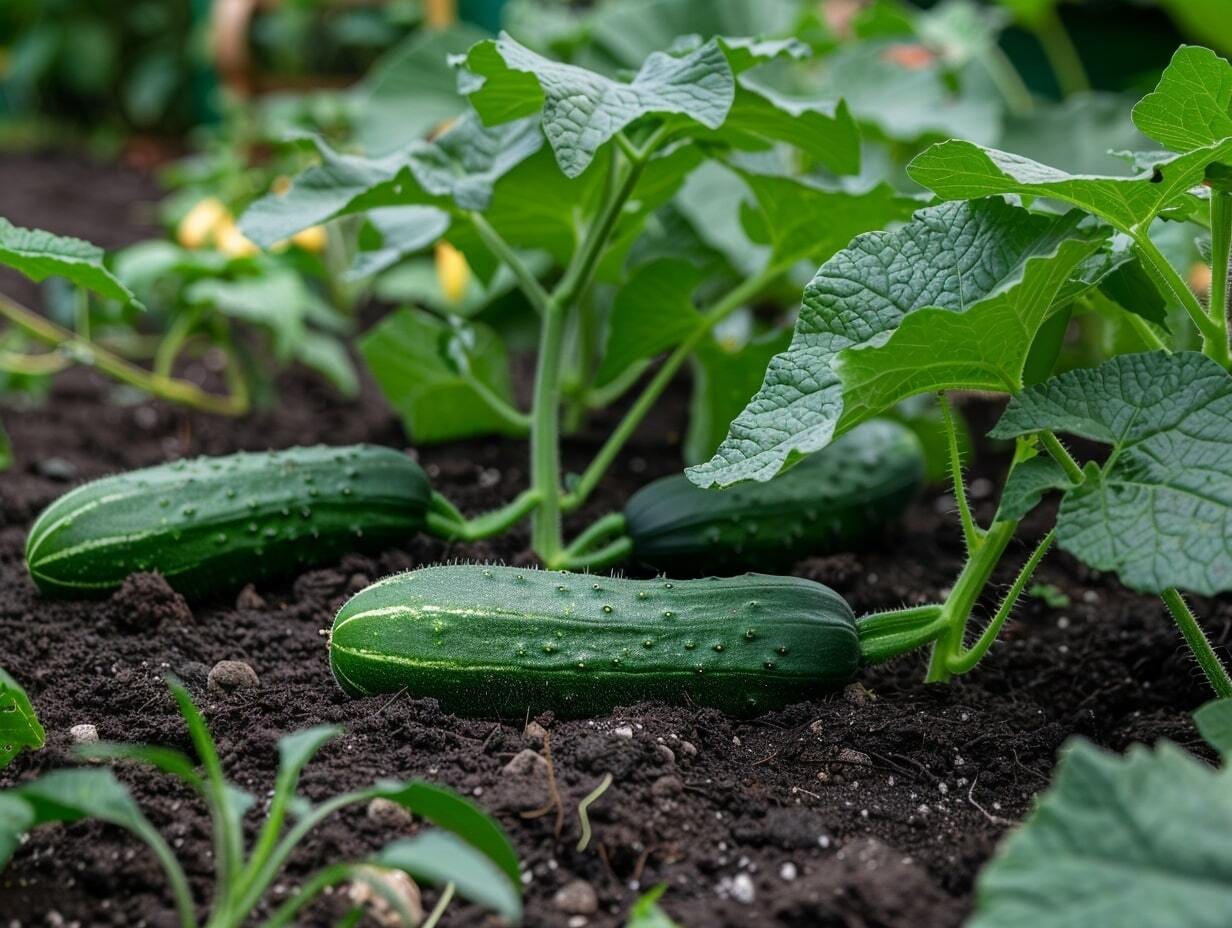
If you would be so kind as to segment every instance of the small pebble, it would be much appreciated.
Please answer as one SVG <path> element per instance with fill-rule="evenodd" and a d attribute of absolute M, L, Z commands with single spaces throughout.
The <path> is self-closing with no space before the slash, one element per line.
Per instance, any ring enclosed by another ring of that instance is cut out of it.
<path fill-rule="evenodd" d="M 534 742 L 541 743 L 547 733 L 545 728 L 536 721 L 532 720 L 525 726 L 524 734 L 527 739 Z"/>
<path fill-rule="evenodd" d="M 83 723 L 72 726 L 69 731 L 70 737 L 75 744 L 89 744 L 98 742 L 100 740 L 98 731 L 95 725 L 87 723 Z"/>
<path fill-rule="evenodd" d="M 838 760 L 847 765 L 871 766 L 872 762 L 869 756 L 862 752 L 849 748 L 843 748 L 839 753 Z"/>
<path fill-rule="evenodd" d="M 670 767 L 675 765 L 675 754 L 670 747 L 660 744 L 656 746 L 656 754 L 664 765 Z"/>
<path fill-rule="evenodd" d="M 245 661 L 223 660 L 215 664 L 208 674 L 208 687 L 211 692 L 231 692 L 239 690 L 259 687 L 260 681 L 254 669 Z"/>
<path fill-rule="evenodd" d="M 632 739 L 634 735 L 633 728 L 627 724 L 613 729 L 613 733 L 616 737 L 624 739 Z"/>
<path fill-rule="evenodd" d="M 779 875 L 781 879 L 788 882 L 793 881 L 798 877 L 798 870 L 795 864 L 791 862 L 784 862 L 780 868 Z"/>
<path fill-rule="evenodd" d="M 383 827 L 392 828 L 398 828 L 410 826 L 413 822 L 413 815 L 406 807 L 392 800 L 382 797 L 378 797 L 371 800 L 366 807 L 366 815 L 369 820 Z"/>
<path fill-rule="evenodd" d="M 728 897 L 741 904 L 748 905 L 755 900 L 755 888 L 752 878 L 746 873 L 739 873 L 732 877 L 724 877 L 718 885 L 717 891 L 720 896 Z"/>
<path fill-rule="evenodd" d="M 502 774 L 506 777 L 526 777 L 538 774 L 541 770 L 546 772 L 547 763 L 544 757 L 536 751 L 529 749 L 523 749 L 510 760 L 502 769 Z"/>
<path fill-rule="evenodd" d="M 259 594 L 256 590 L 254 585 L 250 583 L 243 587 L 237 596 L 236 603 L 236 609 L 241 611 L 248 610 L 260 610 L 265 608 L 267 604 L 265 600 Z"/>
<path fill-rule="evenodd" d="M 665 775 L 655 780 L 651 787 L 651 793 L 657 797 L 664 798 L 678 795 L 683 792 L 683 784 L 678 777 L 671 775 Z"/>
<path fill-rule="evenodd" d="M 685 756 L 691 758 L 697 756 L 698 750 L 690 741 L 680 741 L 680 749 Z"/>
<path fill-rule="evenodd" d="M 590 915 L 597 912 L 598 906 L 597 894 L 592 886 L 584 880 L 574 880 L 563 886 L 553 897 L 553 902 L 556 908 L 566 913 L 574 915 Z"/>

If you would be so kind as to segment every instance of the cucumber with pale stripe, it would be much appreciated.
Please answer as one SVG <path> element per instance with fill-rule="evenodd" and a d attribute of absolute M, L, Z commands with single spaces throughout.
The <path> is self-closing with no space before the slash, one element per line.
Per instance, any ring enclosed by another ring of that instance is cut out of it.
<path fill-rule="evenodd" d="M 352 696 L 399 692 L 437 698 L 444 709 L 461 714 L 517 717 L 544 710 L 572 716 L 595 713 L 647 699 L 690 702 L 745 715 L 806 698 L 827 687 L 850 680 L 862 662 L 855 620 L 847 603 L 829 587 L 799 578 L 748 574 L 733 578 L 689 580 L 632 580 L 519 568 L 460 564 L 419 569 L 385 579 L 356 594 L 339 610 L 328 644 L 334 678 Z"/>
<path fill-rule="evenodd" d="M 204 594 L 332 560 L 347 551 L 401 541 L 422 527 L 431 494 L 426 475 L 416 462 L 392 448 L 363 446 L 317 447 L 186 460 L 115 475 L 84 484 L 54 501 L 37 519 L 28 535 L 26 555 L 29 572 L 43 593 L 79 597 L 102 595 L 120 586 L 131 572 L 158 571 L 182 593 Z"/>
<path fill-rule="evenodd" d="M 626 529 L 633 542 L 633 556 L 642 563 L 676 574 L 784 568 L 804 556 L 848 550 L 871 537 L 902 514 L 923 485 L 925 466 L 920 442 L 909 428 L 885 419 L 863 424 L 767 483 L 751 482 L 720 490 L 698 488 L 683 475 L 667 476 L 648 485 L 633 495 L 625 509 Z"/>

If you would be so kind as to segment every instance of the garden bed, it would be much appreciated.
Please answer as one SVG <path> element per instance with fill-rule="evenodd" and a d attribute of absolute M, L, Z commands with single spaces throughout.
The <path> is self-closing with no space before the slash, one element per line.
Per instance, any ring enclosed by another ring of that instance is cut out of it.
<path fill-rule="evenodd" d="M 1070 599 L 1065 607 L 1027 598 L 987 663 L 948 686 L 924 686 L 922 655 L 864 673 L 861 683 L 823 699 L 743 722 L 688 707 L 632 706 L 600 718 L 562 722 L 541 716 L 565 810 L 558 839 L 552 815 L 524 818 L 549 798 L 542 768 L 518 753 L 543 748 L 521 716 L 469 722 L 441 713 L 433 701 L 394 696 L 348 700 L 330 678 L 323 633 L 346 596 L 388 572 L 453 559 L 532 563 L 524 530 L 471 546 L 420 538 L 373 556 L 354 556 L 288 580 L 186 604 L 154 577 L 136 578 L 111 599 L 83 604 L 40 598 L 25 573 L 23 549 L 27 526 L 41 508 L 77 481 L 182 456 L 322 442 L 406 445 L 399 424 L 370 383 L 352 404 L 306 373 L 284 375 L 275 407 L 238 422 L 196 415 L 145 400 L 114 402 L 109 385 L 85 372 L 59 378 L 45 406 L 3 410 L 18 460 L 0 479 L 0 624 L 10 672 L 25 684 L 49 733 L 45 750 L 21 756 L 0 778 L 2 786 L 69 763 L 70 727 L 93 723 L 102 738 L 189 747 L 186 732 L 161 679 L 169 671 L 185 680 L 204 708 L 234 782 L 260 796 L 274 784 L 277 735 L 320 722 L 341 722 L 349 731 L 306 770 L 302 791 L 314 799 L 382 777 L 423 777 L 456 787 L 499 816 L 524 862 L 528 926 L 578 925 L 588 895 L 570 882 L 586 881 L 598 903 L 585 925 L 620 925 L 639 888 L 668 883 L 662 906 L 684 926 L 957 926 L 968 913 L 974 874 L 1048 781 L 1058 746 L 1075 733 L 1116 749 L 1165 737 L 1202 752 L 1187 713 L 1208 697 L 1207 686 L 1156 598 L 1133 595 L 1057 552 L 1036 577 Z M 36 830 L 0 879 L 0 912 L 19 925 L 46 924 L 52 909 L 69 925 L 173 925 L 173 910 L 154 861 L 137 841 L 114 827 L 91 823 Z M 834 586 L 859 612 L 939 599 L 964 560 L 951 498 L 930 492 L 874 551 L 800 561 L 791 572 Z M 82 187 L 112 192 L 87 201 L 23 196 L 23 177 L 38 160 L 1 161 L 0 213 L 17 222 L 123 241 L 145 182 L 106 172 Z M 524 450 L 519 442 L 490 440 L 419 449 L 434 486 L 470 514 L 495 506 L 525 487 Z M 622 505 L 637 487 L 676 468 L 685 397 L 678 389 L 640 429 L 575 526 Z M 206 813 L 171 779 L 122 767 L 121 776 L 177 849 L 200 893 L 208 890 L 210 843 Z M 336 817 L 301 846 L 282 889 L 325 861 L 375 848 L 405 826 L 372 820 L 361 808 Z M 229 693 L 209 692 L 205 676 L 216 661 L 248 661 L 260 685 Z M 567 466 L 580 471 L 620 413 L 615 409 L 564 446 Z M 991 517 L 997 488 L 980 476 L 1005 470 L 986 447 L 972 481 L 978 517 Z M 591 808 L 593 842 L 579 853 L 576 805 L 609 772 L 614 784 Z M 996 576 L 1004 587 L 1041 526 L 1053 521 L 1046 507 L 1024 525 L 1019 551 Z M 1232 612 L 1224 603 L 1200 604 L 1217 644 L 1228 639 Z M 478 909 L 458 908 L 449 925 L 492 924 Z M 321 904 L 303 924 L 332 925 L 343 909 Z M 995 410 L 968 407 L 983 432 Z"/>

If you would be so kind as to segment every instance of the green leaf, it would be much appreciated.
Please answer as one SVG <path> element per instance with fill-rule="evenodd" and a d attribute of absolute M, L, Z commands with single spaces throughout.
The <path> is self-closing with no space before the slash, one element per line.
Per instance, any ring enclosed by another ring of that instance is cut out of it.
<path fill-rule="evenodd" d="M 1005 150 L 1077 174 L 1117 174 L 1126 172 L 1126 163 L 1112 152 L 1143 149 L 1148 142 L 1134 126 L 1129 114 L 1135 99 L 1122 94 L 1102 93 L 1075 94 L 1054 105 L 1038 99 L 1032 113 L 1008 116 L 1005 131 L 999 145 Z"/>
<path fill-rule="evenodd" d="M 389 268 L 405 257 L 425 249 L 440 239 L 450 227 L 450 217 L 445 211 L 430 206 L 378 207 L 367 212 L 368 220 L 381 237 L 381 247 L 357 253 L 346 275 L 348 279 L 357 280 L 372 276 Z"/>
<path fill-rule="evenodd" d="M 96 742 L 77 746 L 75 753 L 83 759 L 113 761 L 129 761 L 146 764 L 160 771 L 174 776 L 199 789 L 204 785 L 195 764 L 188 756 L 177 750 L 163 747 L 115 742 Z"/>
<path fill-rule="evenodd" d="M 6 428 L 0 422 L 0 471 L 8 470 L 12 465 L 14 461 L 14 455 L 12 445 Z M 4 764 L 0 762 L 0 768 Z"/>
<path fill-rule="evenodd" d="M 465 57 L 462 88 L 485 123 L 493 125 L 542 113 L 543 130 L 566 177 L 577 177 L 590 165 L 600 147 L 633 122 L 648 115 L 680 115 L 712 130 L 723 125 L 735 95 L 735 79 L 725 54 L 714 39 L 678 59 L 666 53 L 651 54 L 630 83 L 619 82 L 577 66 L 555 62 L 533 52 L 506 34 L 497 39 L 477 43 Z"/>
<path fill-rule="evenodd" d="M 658 901 L 664 894 L 667 888 L 666 884 L 660 884 L 644 894 L 631 907 L 625 928 L 678 928 L 677 924 L 658 906 Z"/>
<path fill-rule="evenodd" d="M 278 741 L 279 764 L 278 781 L 280 785 L 286 784 L 293 787 L 304 767 L 326 743 L 342 735 L 344 731 L 339 725 L 318 725 L 283 736 Z"/>
<path fill-rule="evenodd" d="M 63 277 L 75 285 L 91 291 L 101 296 L 125 303 L 136 302 L 135 294 L 104 266 L 104 250 L 81 239 L 56 235 L 46 231 L 15 226 L 5 218 L 0 218 L 0 265 L 11 267 L 37 283 L 51 276 Z"/>
<path fill-rule="evenodd" d="M 1226 54 L 1232 53 L 1232 10 L 1224 0 L 1161 0 L 1160 5 L 1167 9 L 1185 33 L 1209 45 L 1216 47 Z"/>
<path fill-rule="evenodd" d="M 519 434 L 493 412 L 459 368 L 459 360 L 465 363 L 473 376 L 495 394 L 509 401 L 512 391 L 505 349 L 494 331 L 478 323 L 456 328 L 421 310 L 403 309 L 391 314 L 359 339 L 359 350 L 390 404 L 401 416 L 408 435 L 416 442 L 428 443 L 486 434 Z"/>
<path fill-rule="evenodd" d="M 1038 505 L 1045 493 L 1054 490 L 1070 490 L 1074 485 L 1062 467 L 1048 454 L 1040 454 L 1016 464 L 1011 471 L 1004 487 L 996 516 L 996 521 L 1019 521 Z"/>
<path fill-rule="evenodd" d="M 769 249 L 753 242 L 745 232 L 741 219 L 741 212 L 750 194 L 750 190 L 739 173 L 724 163 L 708 159 L 690 174 L 673 202 L 673 206 L 688 223 L 700 241 L 723 256 L 735 271 L 744 276 L 751 276 L 766 266 L 769 258 Z M 673 246 L 681 236 L 673 236 Z"/>
<path fill-rule="evenodd" d="M 30 827 L 51 822 L 73 822 L 86 818 L 94 818 L 118 825 L 136 833 L 149 832 L 152 828 L 124 785 L 119 782 L 110 770 L 90 768 L 68 768 L 54 771 L 19 787 L 18 794 L 30 807 L 34 814 Z"/>
<path fill-rule="evenodd" d="M 15 791 L 0 792 L 0 869 L 6 865 L 21 842 L 21 837 L 33 827 L 36 815 L 27 802 Z"/>
<path fill-rule="evenodd" d="M 0 769 L 3 769 L 23 748 L 38 749 L 44 745 L 45 733 L 27 695 L 14 678 L 0 667 Z"/>
<path fill-rule="evenodd" d="M 344 341 L 332 335 L 307 329 L 300 337 L 293 350 L 295 360 L 325 377 L 343 397 L 352 398 L 359 396 L 360 388 L 358 376 Z"/>
<path fill-rule="evenodd" d="M 1128 234 L 1142 234 L 1161 210 L 1202 182 L 1208 164 L 1232 157 L 1232 137 L 1156 163 L 1152 169 L 1130 177 L 1072 175 L 1023 157 L 963 141 L 952 140 L 936 144 L 916 157 L 907 168 L 912 178 L 944 199 L 966 199 L 1005 194 L 1051 198 L 1068 203 L 1100 217 Z"/>
<path fill-rule="evenodd" d="M 373 796 L 389 799 L 464 839 L 468 844 L 482 852 L 515 887 L 521 886 L 521 873 L 516 852 L 498 823 L 475 805 L 449 789 L 422 781 L 410 781 L 405 783 L 393 782 L 378 783 L 371 792 Z"/>
<path fill-rule="evenodd" d="M 241 230 L 254 242 L 267 248 L 305 228 L 339 216 L 385 206 L 426 205 L 467 210 L 487 208 L 495 182 L 542 147 L 542 135 L 533 119 L 485 129 L 474 116 L 465 116 L 433 142 L 417 140 L 402 150 L 375 159 L 336 152 L 320 139 L 314 139 L 322 163 L 301 173 L 285 193 L 268 195 L 254 202 L 240 219 Z"/>
<path fill-rule="evenodd" d="M 690 335 L 700 324 L 700 315 L 692 303 L 692 295 L 702 278 L 701 272 L 692 264 L 678 259 L 662 259 L 637 268 L 616 295 L 611 311 L 608 341 L 596 379 L 598 387 L 608 384 L 636 362 L 653 357 L 673 347 Z"/>
<path fill-rule="evenodd" d="M 504 872 L 487 856 L 465 841 L 448 832 L 429 830 L 413 837 L 396 841 L 383 848 L 371 862 L 375 865 L 404 871 L 418 882 L 441 886 L 447 883 L 453 883 L 459 895 L 479 905 L 496 912 L 513 923 L 519 922 L 522 912 L 520 884 Z"/>
<path fill-rule="evenodd" d="M 1047 317 L 1055 296 L 1077 266 L 1101 241 L 1098 236 L 1078 228 L 1078 215 L 1052 216 L 1034 214 L 996 199 L 945 205 L 923 209 L 902 230 L 862 234 L 822 266 L 806 290 L 790 348 L 771 362 L 762 387 L 735 421 L 712 461 L 689 469 L 689 478 L 701 486 L 726 485 L 745 479 L 768 480 L 799 456 L 818 450 L 844 431 L 914 394 L 937 390 L 972 389 L 1012 392 L 1020 387 L 1022 370 L 1035 333 Z"/>
<path fill-rule="evenodd" d="M 978 879 L 976 912 L 967 928 L 1080 928 L 1115 925 L 1119 928 L 1221 928 L 1232 923 L 1232 792 L 1228 771 L 1217 772 L 1165 741 L 1152 750 L 1135 745 L 1124 758 L 1111 755 L 1081 740 L 1065 748 L 1054 782 L 1025 823 L 1008 838 Z"/>
<path fill-rule="evenodd" d="M 1194 719 L 1199 732 L 1204 740 L 1223 755 L 1232 755 L 1232 699 L 1225 698 L 1206 703 L 1194 713 Z"/>
<path fill-rule="evenodd" d="M 1155 593 L 1174 587 L 1209 596 L 1232 588 L 1232 563 L 1226 555 L 1232 545 L 1232 457 L 1226 452 L 1232 436 L 1232 377 L 1212 360 L 1196 352 L 1170 353 L 1160 351 L 1118 356 L 1094 368 L 1065 372 L 1012 398 L 991 436 L 1005 439 L 1050 428 L 1113 446 L 1104 468 L 1089 463 L 1084 481 L 1064 496 L 1057 521 L 1057 543 L 1094 569 L 1116 571 L 1124 584 L 1134 590 Z"/>
<path fill-rule="evenodd" d="M 378 60 L 352 94 L 358 103 L 354 129 L 356 138 L 369 156 L 381 156 L 410 144 L 466 109 L 466 102 L 457 94 L 455 73 L 448 61 L 450 56 L 464 53 L 474 43 L 488 37 L 484 31 L 462 21 L 445 27 L 416 31 L 404 42 L 391 49 Z"/>
<path fill-rule="evenodd" d="M 1154 91 L 1146 96 L 1133 109 L 1133 121 L 1141 132 L 1173 151 L 1186 152 L 1218 143 L 1232 136 L 1232 64 L 1209 49 L 1196 46 L 1182 46 L 1175 53 Z"/>
<path fill-rule="evenodd" d="M 309 302 L 321 299 L 309 289 L 300 275 L 289 269 L 278 269 L 261 276 L 236 279 L 206 278 L 190 284 L 184 291 L 184 299 L 190 305 L 210 308 L 227 316 L 265 328 L 273 334 L 275 355 L 281 360 L 289 360 L 304 337 Z"/>

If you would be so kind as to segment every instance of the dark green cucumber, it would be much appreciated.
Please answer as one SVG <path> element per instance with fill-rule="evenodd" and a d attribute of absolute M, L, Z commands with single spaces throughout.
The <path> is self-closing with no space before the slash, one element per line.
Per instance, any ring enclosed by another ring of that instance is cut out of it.
<path fill-rule="evenodd" d="M 36 520 L 27 539 L 26 558 L 31 576 L 44 593 L 82 597 L 103 594 L 120 586 L 131 572 L 158 571 L 179 591 L 200 595 L 330 560 L 349 550 L 403 540 L 422 526 L 431 491 L 419 464 L 394 449 L 373 446 L 317 447 L 197 458 L 115 475 L 84 484 L 54 501 Z"/>
<path fill-rule="evenodd" d="M 465 715 L 516 716 L 546 710 L 569 716 L 599 713 L 643 700 L 686 701 L 749 715 L 805 698 L 827 687 L 850 680 L 862 661 L 854 617 L 847 603 L 829 587 L 799 578 L 748 574 L 734 578 L 689 580 L 633 580 L 495 566 L 453 565 L 424 568 L 387 578 L 354 595 L 340 610 L 330 631 L 330 664 L 336 680 L 352 696 L 399 692 L 436 697 L 446 710 Z"/>
<path fill-rule="evenodd" d="M 805 556 L 847 550 L 871 537 L 900 516 L 923 485 L 924 463 L 919 441 L 908 428 L 886 420 L 876 420 L 860 426 L 768 483 L 744 483 L 724 490 L 699 489 L 682 474 L 656 480 L 633 495 L 625 509 L 627 531 L 632 540 L 634 557 L 643 563 L 676 574 L 782 568 Z"/>

